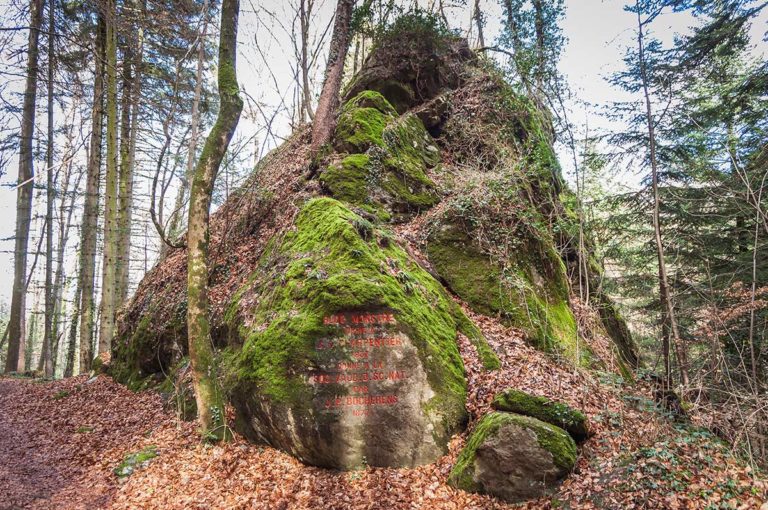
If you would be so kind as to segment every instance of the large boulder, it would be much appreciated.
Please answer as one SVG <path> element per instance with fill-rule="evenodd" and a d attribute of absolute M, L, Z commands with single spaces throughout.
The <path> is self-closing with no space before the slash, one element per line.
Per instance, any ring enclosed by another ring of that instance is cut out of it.
<path fill-rule="evenodd" d="M 460 454 L 448 480 L 449 484 L 461 490 L 492 495 L 509 502 L 518 502 L 542 496 L 552 491 L 574 466 L 576 457 L 576 446 L 572 438 L 562 429 L 530 417 L 507 413 L 494 412 L 483 417 L 468 439 L 467 444 Z"/>
<path fill-rule="evenodd" d="M 456 344 L 457 332 L 465 318 L 437 281 L 392 241 L 389 235 L 332 198 L 318 198 L 305 203 L 292 228 L 276 246 L 266 252 L 249 282 L 234 296 L 227 316 L 237 326 L 244 345 L 232 349 L 225 364 L 231 383 L 231 399 L 237 409 L 240 429 L 247 435 L 266 442 L 312 465 L 349 469 L 365 465 L 407 467 L 431 462 L 445 453 L 450 436 L 461 429 L 466 420 L 464 368 Z"/>
<path fill-rule="evenodd" d="M 588 439 L 590 433 L 586 416 L 581 412 L 561 402 L 557 402 L 545 397 L 531 395 L 516 389 L 510 388 L 494 396 L 492 406 L 495 410 L 510 412 L 532 417 L 559 427 L 565 430 L 577 441 L 582 441 Z"/>

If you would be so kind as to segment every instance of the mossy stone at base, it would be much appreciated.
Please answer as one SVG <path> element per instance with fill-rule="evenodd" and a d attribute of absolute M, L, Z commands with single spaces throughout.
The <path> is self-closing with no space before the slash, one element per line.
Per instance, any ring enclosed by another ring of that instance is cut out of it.
<path fill-rule="evenodd" d="M 129 476 L 137 469 L 145 467 L 153 459 L 158 456 L 157 447 L 153 445 L 151 445 L 137 452 L 126 454 L 123 461 L 113 470 L 114 474 L 121 478 Z"/>
<path fill-rule="evenodd" d="M 494 396 L 492 407 L 496 410 L 510 412 L 532 417 L 559 427 L 565 430 L 577 441 L 584 441 L 589 435 L 589 431 L 586 416 L 582 413 L 563 403 L 553 401 L 545 397 L 535 396 L 519 390 L 510 388 Z"/>
<path fill-rule="evenodd" d="M 550 493 L 575 465 L 577 450 L 573 439 L 562 429 L 530 417 L 510 413 L 492 412 L 482 418 L 469 438 L 448 478 L 449 485 L 465 491 L 492 495 L 509 502 L 520 502 Z"/>
<path fill-rule="evenodd" d="M 366 154 L 354 154 L 346 157 L 339 164 L 330 166 L 321 174 L 320 179 L 321 183 L 327 188 L 336 199 L 345 201 L 351 204 L 357 204 L 364 203 L 368 197 L 368 182 L 370 157 Z"/>

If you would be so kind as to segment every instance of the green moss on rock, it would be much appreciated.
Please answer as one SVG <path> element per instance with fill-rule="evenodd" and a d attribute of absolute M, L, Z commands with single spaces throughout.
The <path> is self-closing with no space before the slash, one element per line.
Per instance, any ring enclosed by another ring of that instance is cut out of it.
<path fill-rule="evenodd" d="M 510 412 L 532 417 L 545 422 L 559 427 L 565 430 L 577 441 L 584 441 L 589 434 L 586 416 L 582 413 L 563 403 L 553 401 L 545 397 L 534 396 L 522 391 L 510 388 L 496 395 L 492 402 L 492 406 L 495 410 Z"/>
<path fill-rule="evenodd" d="M 498 316 L 506 323 L 527 331 L 530 342 L 542 350 L 560 355 L 579 364 L 586 364 L 589 359 L 589 350 L 578 342 L 575 320 L 567 302 L 567 283 L 564 268 L 560 259 L 553 255 L 554 248 L 541 247 L 538 240 L 530 240 L 514 254 L 514 265 L 506 269 L 492 257 L 483 253 L 459 225 L 451 221 L 445 221 L 434 228 L 427 242 L 427 255 L 438 273 L 453 291 L 478 312 L 490 316 Z"/>
<path fill-rule="evenodd" d="M 268 255 L 269 259 L 259 261 L 259 268 L 235 296 L 230 309 L 241 302 L 256 303 L 240 313 L 227 313 L 232 318 L 247 316 L 247 326 L 240 325 L 240 334 L 245 340 L 241 350 L 230 349 L 223 362 L 232 388 L 233 402 L 242 414 L 277 406 L 290 410 L 299 427 L 309 426 L 315 420 L 321 428 L 326 417 L 312 407 L 319 389 L 308 384 L 307 375 L 319 369 L 323 361 L 315 345 L 318 338 L 333 338 L 341 334 L 340 328 L 324 323 L 324 317 L 353 311 L 390 310 L 394 315 L 398 331 L 409 338 L 415 348 L 433 396 L 424 404 L 424 410 L 431 419 L 436 444 L 444 444 L 466 419 L 465 403 L 466 387 L 463 365 L 456 342 L 458 327 L 455 306 L 439 283 L 392 241 L 389 234 L 353 212 L 341 202 L 330 198 L 317 198 L 306 203 L 296 218 L 294 226 Z M 298 451 L 297 456 L 320 463 L 311 451 Z M 281 447 L 293 439 L 286 438 L 274 442 Z M 260 416 L 260 425 L 269 420 L 266 416 Z M 306 432 L 307 440 L 311 439 L 312 432 Z"/>
<path fill-rule="evenodd" d="M 332 165 L 321 175 L 320 179 L 322 183 L 332 194 L 336 199 L 345 201 L 352 204 L 358 204 L 366 201 L 368 197 L 368 184 L 370 157 L 366 154 L 352 154 L 343 159 L 339 165 Z"/>
<path fill-rule="evenodd" d="M 368 90 L 362 92 L 343 105 L 336 129 L 334 146 L 343 152 L 362 153 L 374 146 L 383 147 L 383 133 L 385 126 L 398 114 L 395 110 L 383 96 L 377 92 Z"/>
<path fill-rule="evenodd" d="M 445 410 L 462 415 L 465 390 L 462 364 L 455 341 L 457 326 L 452 314 L 452 304 L 438 283 L 393 243 L 383 248 L 375 240 L 382 233 L 335 199 L 321 198 L 307 202 L 297 219 L 295 230 L 287 234 L 276 254 L 278 274 L 266 275 L 257 274 L 251 281 L 252 289 L 263 296 L 253 312 L 253 323 L 236 365 L 238 379 L 258 381 L 261 391 L 272 398 L 291 402 L 299 406 L 306 405 L 306 385 L 300 374 L 314 365 L 315 359 L 314 338 L 334 334 L 334 329 L 323 324 L 323 318 L 339 311 L 379 307 L 395 309 L 398 321 L 409 328 L 409 333 L 417 343 L 426 367 L 434 367 L 430 374 L 434 386 L 439 392 L 436 398 L 445 402 Z M 410 287 L 397 278 L 398 273 L 408 273 Z"/>
<path fill-rule="evenodd" d="M 151 445 L 137 452 L 127 454 L 122 462 L 113 470 L 114 474 L 121 478 L 129 476 L 137 469 L 144 467 L 153 459 L 158 456 L 157 447 L 153 445 Z"/>
<path fill-rule="evenodd" d="M 454 487 L 471 492 L 489 493 L 511 501 L 519 501 L 531 491 L 536 492 L 538 486 L 550 485 L 558 480 L 546 479 L 551 473 L 557 473 L 559 478 L 572 469 L 575 463 L 577 451 L 573 440 L 563 429 L 530 417 L 510 413 L 494 412 L 484 416 L 470 435 L 449 476 L 448 483 Z M 518 468 L 500 465 L 484 466 L 480 456 L 499 450 L 503 451 L 501 457 L 515 464 Z M 526 431 L 532 432 L 535 436 L 539 451 L 522 444 L 527 440 Z M 499 442 L 500 431 L 506 428 L 511 437 L 520 439 L 514 443 Z M 533 465 L 549 466 L 548 473 L 524 472 Z M 516 453 L 525 453 L 529 457 L 518 457 Z M 492 481 L 498 483 L 501 479 L 502 486 L 492 485 Z M 511 474 L 508 479 L 505 475 L 507 468 Z M 490 473 L 494 469 L 500 469 L 499 473 Z"/>
<path fill-rule="evenodd" d="M 366 207 L 379 217 L 383 217 L 382 211 L 400 214 L 427 209 L 440 201 L 435 185 L 425 172 L 440 162 L 439 150 L 417 116 L 408 114 L 398 117 L 396 112 L 386 99 L 377 92 L 365 90 L 344 104 L 337 127 L 334 145 L 338 151 L 352 154 L 343 158 L 340 163 L 329 166 L 320 176 L 321 182 L 334 198 L 356 205 Z"/>

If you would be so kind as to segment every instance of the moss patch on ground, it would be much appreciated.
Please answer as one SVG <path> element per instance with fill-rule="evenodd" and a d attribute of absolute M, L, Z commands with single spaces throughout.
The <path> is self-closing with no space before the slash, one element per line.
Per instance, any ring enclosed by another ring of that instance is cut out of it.
<path fill-rule="evenodd" d="M 532 417 L 564 429 L 577 441 L 585 440 L 589 434 L 586 417 L 583 413 L 563 403 L 553 401 L 545 397 L 534 396 L 522 391 L 510 388 L 496 395 L 492 402 L 492 406 L 495 410 L 510 412 Z"/>
<path fill-rule="evenodd" d="M 135 470 L 145 466 L 153 459 L 158 456 L 157 447 L 153 445 L 151 445 L 137 452 L 127 454 L 124 459 L 113 471 L 120 479 L 131 475 Z"/>

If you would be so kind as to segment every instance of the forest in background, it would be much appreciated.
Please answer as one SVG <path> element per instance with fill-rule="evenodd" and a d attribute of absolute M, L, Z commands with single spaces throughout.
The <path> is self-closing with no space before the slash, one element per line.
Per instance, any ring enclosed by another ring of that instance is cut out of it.
<path fill-rule="evenodd" d="M 487 39 L 489 2 L 358 1 L 349 21 L 350 35 L 344 68 L 347 77 L 359 69 L 378 36 L 405 12 L 421 22 L 469 35 L 472 45 L 551 118 L 552 136 L 568 159 L 578 234 L 578 297 L 588 303 L 590 286 L 599 285 L 618 300 L 642 348 L 645 370 L 682 395 L 686 408 L 705 410 L 712 428 L 758 464 L 766 460 L 768 292 L 766 180 L 768 173 L 766 148 L 768 65 L 748 33 L 767 5 L 758 1 L 644 0 L 625 6 L 637 19 L 634 44 L 626 48 L 625 69 L 611 77 L 611 84 L 632 97 L 600 113 L 620 122 L 625 129 L 593 133 L 572 116 L 571 105 L 579 99 L 557 67 L 566 37 L 561 28 L 565 2 L 502 0 L 499 38 Z M 53 378 L 88 372 L 95 354 L 109 351 L 116 315 L 144 274 L 184 237 L 192 176 L 219 107 L 213 61 L 218 33 L 218 4 L 206 2 L 65 2 L 35 0 L 6 10 L 0 34 L 2 54 L 0 175 L 18 195 L 14 254 L 15 270 L 12 301 L 0 305 L 2 361 L 7 372 L 37 372 Z M 267 104 L 246 95 L 244 114 L 258 129 L 232 142 L 213 190 L 213 204 L 221 204 L 271 148 L 317 115 L 334 25 L 319 3 L 302 0 L 290 3 L 290 20 L 283 19 L 270 4 L 250 6 L 270 29 L 289 35 L 291 86 L 282 91 L 280 104 Z M 656 28 L 669 12 L 688 13 L 693 27 L 667 44 L 655 38 Z M 263 59 L 251 65 L 276 85 L 278 77 L 263 63 L 273 41 L 247 41 Z M 628 168 L 642 176 L 639 188 L 621 193 L 607 183 L 625 176 Z M 585 276 L 601 264 L 607 269 L 594 281 Z M 454 19 L 472 20 L 460 27 Z"/>

